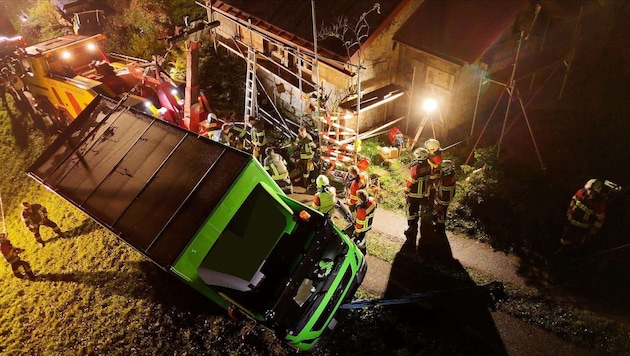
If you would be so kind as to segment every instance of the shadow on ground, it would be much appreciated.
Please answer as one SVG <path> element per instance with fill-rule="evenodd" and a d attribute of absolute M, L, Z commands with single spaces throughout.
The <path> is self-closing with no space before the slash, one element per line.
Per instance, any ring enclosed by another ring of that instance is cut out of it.
<path fill-rule="evenodd" d="M 476 285 L 459 262 L 453 259 L 449 244 L 444 231 L 423 232 L 424 239 L 419 244 L 419 253 L 403 250 L 398 252 L 393 262 L 384 299 L 392 300 L 403 299 L 411 295 L 424 296 L 406 304 L 351 310 L 338 327 L 327 349 L 333 354 L 355 355 L 368 353 L 388 355 L 397 354 L 414 354 L 447 355 L 456 354 L 503 355 L 507 354 L 504 344 L 496 328 L 489 309 L 490 300 L 486 289 Z"/>

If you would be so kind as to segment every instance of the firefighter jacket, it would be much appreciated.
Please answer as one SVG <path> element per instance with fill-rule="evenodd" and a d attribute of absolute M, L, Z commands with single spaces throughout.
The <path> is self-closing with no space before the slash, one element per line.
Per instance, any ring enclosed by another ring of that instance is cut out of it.
<path fill-rule="evenodd" d="M 354 207 L 358 202 L 357 190 L 364 189 L 367 187 L 367 183 L 369 178 L 365 172 L 360 172 L 351 183 L 350 186 L 346 203 L 350 207 Z"/>
<path fill-rule="evenodd" d="M 585 229 L 590 229 L 590 233 L 593 234 L 599 232 L 605 220 L 606 204 L 604 197 L 589 194 L 585 188 L 581 188 L 573 196 L 567 212 L 567 217 L 570 224 Z"/>
<path fill-rule="evenodd" d="M 371 230 L 372 224 L 377 206 L 377 202 L 373 197 L 369 197 L 368 200 L 357 205 L 356 215 L 355 222 L 355 234 L 357 234 Z"/>
<path fill-rule="evenodd" d="M 416 160 L 411 165 L 410 176 L 406 183 L 406 186 L 404 192 L 408 197 L 415 198 L 425 198 L 430 196 L 432 180 L 432 169 L 427 160 L 420 161 Z"/>
<path fill-rule="evenodd" d="M 300 154 L 300 159 L 305 160 L 313 159 L 314 157 L 316 145 L 313 140 L 310 134 L 307 133 L 304 137 L 298 136 L 296 139 L 296 144 L 298 145 Z"/>
<path fill-rule="evenodd" d="M 266 145 L 267 143 L 266 131 L 264 121 L 258 120 L 251 128 L 250 132 L 252 145 L 259 148 Z"/>
<path fill-rule="evenodd" d="M 283 180 L 287 178 L 289 174 L 286 166 L 286 162 L 280 154 L 276 153 L 271 153 L 273 154 L 267 156 L 264 160 L 264 168 L 270 175 L 274 181 L 278 181 Z"/>
<path fill-rule="evenodd" d="M 233 125 L 230 130 L 230 131 L 234 137 L 240 140 L 243 140 L 247 132 L 243 127 L 237 125 Z"/>
<path fill-rule="evenodd" d="M 18 250 L 13 247 L 11 243 L 7 240 L 3 240 L 5 241 L 0 242 L 0 249 L 2 254 L 8 263 L 11 264 L 19 260 Z"/>
<path fill-rule="evenodd" d="M 49 218 L 48 217 L 46 208 L 38 204 L 31 204 L 30 209 L 23 209 L 21 213 L 21 218 L 24 223 L 29 229 L 36 228 Z"/>
<path fill-rule="evenodd" d="M 324 214 L 328 213 L 335 206 L 336 202 L 336 189 L 331 186 L 323 186 L 314 196 L 313 201 L 312 208 Z"/>
<path fill-rule="evenodd" d="M 435 199 L 436 204 L 447 206 L 450 204 L 455 194 L 456 188 L 456 177 L 454 171 L 450 174 L 441 176 L 438 180 L 435 181 L 435 186 L 436 190 Z"/>
<path fill-rule="evenodd" d="M 427 162 L 431 168 L 431 172 L 430 179 L 434 182 L 438 179 L 440 178 L 441 174 L 440 165 L 442 161 L 441 150 L 438 150 L 435 154 L 431 155 L 428 157 Z"/>

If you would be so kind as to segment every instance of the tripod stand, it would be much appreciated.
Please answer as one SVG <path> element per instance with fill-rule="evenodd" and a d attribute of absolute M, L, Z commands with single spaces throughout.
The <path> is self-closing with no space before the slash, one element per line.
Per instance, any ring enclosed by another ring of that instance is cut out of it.
<path fill-rule="evenodd" d="M 516 70 L 523 41 L 526 40 L 529 35 L 525 36 L 525 31 L 521 31 L 519 37 L 516 54 L 509 80 L 505 83 L 489 79 L 489 81 L 504 86 L 504 89 L 501 93 L 493 109 L 467 159 L 465 164 L 468 164 L 484 133 L 505 93 L 508 93 L 508 101 L 505 113 L 500 137 L 497 146 L 497 157 L 499 156 L 503 139 L 505 134 L 507 121 L 509 116 L 512 101 L 516 99 L 518 102 L 523 116 L 527 125 L 529 133 L 533 143 L 541 169 L 544 171 L 546 168 L 542 160 L 534 134 L 518 89 L 516 86 L 515 77 Z M 536 13 L 528 31 L 531 30 L 540 10 L 540 5 L 536 5 Z"/>

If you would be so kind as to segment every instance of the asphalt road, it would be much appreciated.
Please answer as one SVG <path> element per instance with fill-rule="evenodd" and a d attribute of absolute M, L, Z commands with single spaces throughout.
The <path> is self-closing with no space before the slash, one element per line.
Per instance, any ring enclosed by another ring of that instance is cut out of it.
<path fill-rule="evenodd" d="M 582 349 L 563 340 L 551 333 L 499 311 L 492 311 L 490 314 L 498 335 L 508 355 L 596 355 L 591 351 Z M 499 282 L 503 282 L 507 289 L 516 288 L 530 294 L 540 293 L 536 288 L 527 284 L 526 280 L 517 273 L 520 261 L 518 257 L 495 251 L 488 245 L 460 236 L 447 233 L 448 242 L 453 256 L 464 268 L 477 270 Z M 382 238 L 387 238 L 392 241 L 397 241 L 402 245 L 404 238 L 403 232 L 406 227 L 406 218 L 402 215 L 381 209 L 377 209 L 372 229 Z M 392 276 L 390 264 L 372 256 L 368 256 L 368 275 L 363 283 L 362 288 L 376 295 L 383 296 Z"/>

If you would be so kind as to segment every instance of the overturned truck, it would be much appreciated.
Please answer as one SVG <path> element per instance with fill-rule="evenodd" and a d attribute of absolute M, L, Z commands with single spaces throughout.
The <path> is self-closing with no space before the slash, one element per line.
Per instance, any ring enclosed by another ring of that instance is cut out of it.
<path fill-rule="evenodd" d="M 158 265 L 227 310 L 238 310 L 267 327 L 296 348 L 306 350 L 312 348 L 325 332 L 335 327 L 335 314 L 342 303 L 351 299 L 367 271 L 364 257 L 350 239 L 324 216 L 284 194 L 258 162 L 249 154 L 221 144 L 103 97 L 94 99 L 28 170 L 28 175 L 73 204 Z"/>

